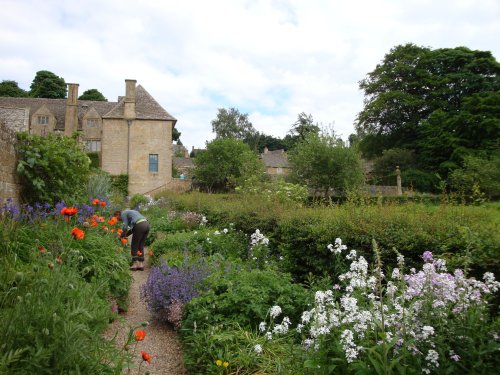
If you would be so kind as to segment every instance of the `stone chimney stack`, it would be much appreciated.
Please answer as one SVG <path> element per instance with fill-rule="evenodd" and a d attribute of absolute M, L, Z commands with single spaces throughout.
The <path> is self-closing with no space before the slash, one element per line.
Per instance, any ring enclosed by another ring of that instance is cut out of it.
<path fill-rule="evenodd" d="M 126 79 L 126 91 L 124 111 L 124 119 L 135 119 L 136 115 L 136 107 L 135 109 L 136 101 L 136 80 Z"/>
<path fill-rule="evenodd" d="M 263 152 L 265 154 L 267 154 L 269 151 L 268 147 L 266 146 L 265 145 Z"/>
<path fill-rule="evenodd" d="M 190 157 L 189 152 L 187 149 L 185 149 L 184 154 L 184 158 L 188 159 Z"/>
<path fill-rule="evenodd" d="M 66 105 L 64 134 L 67 136 L 71 136 L 75 132 L 78 130 L 78 90 L 79 84 L 73 83 L 68 83 L 67 98 Z"/>

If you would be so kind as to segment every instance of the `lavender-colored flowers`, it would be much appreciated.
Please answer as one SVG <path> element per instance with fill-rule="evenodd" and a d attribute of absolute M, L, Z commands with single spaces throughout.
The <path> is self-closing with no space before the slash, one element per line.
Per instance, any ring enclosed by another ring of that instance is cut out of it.
<path fill-rule="evenodd" d="M 160 320 L 169 322 L 177 325 L 181 318 L 179 311 L 183 310 L 180 306 L 188 302 L 193 298 L 198 295 L 200 282 L 208 276 L 208 271 L 205 263 L 201 262 L 193 264 L 187 263 L 178 268 L 174 267 L 170 267 L 164 262 L 159 266 L 151 269 L 147 282 L 142 286 L 141 297 L 147 301 L 148 309 Z M 173 309 L 178 312 L 171 311 Z"/>

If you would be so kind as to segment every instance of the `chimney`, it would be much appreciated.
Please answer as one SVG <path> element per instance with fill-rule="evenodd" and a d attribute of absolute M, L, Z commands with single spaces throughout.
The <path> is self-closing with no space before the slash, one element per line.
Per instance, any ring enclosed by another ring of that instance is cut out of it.
<path fill-rule="evenodd" d="M 267 154 L 269 151 L 267 146 L 265 146 L 263 152 L 264 150 L 264 154 Z"/>
<path fill-rule="evenodd" d="M 187 159 L 190 157 L 189 152 L 186 148 L 184 151 L 184 157 Z"/>
<path fill-rule="evenodd" d="M 136 115 L 136 107 L 135 109 L 136 101 L 136 80 L 126 79 L 126 91 L 124 107 L 124 119 L 135 119 Z"/>
<path fill-rule="evenodd" d="M 78 130 L 78 90 L 79 84 L 73 83 L 67 83 L 68 90 L 66 105 L 64 134 L 67 136 L 71 136 L 75 132 Z"/>

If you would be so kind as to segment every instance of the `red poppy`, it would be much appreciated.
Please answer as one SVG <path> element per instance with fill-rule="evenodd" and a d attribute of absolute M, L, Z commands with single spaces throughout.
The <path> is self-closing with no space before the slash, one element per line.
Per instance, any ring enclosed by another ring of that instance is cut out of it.
<path fill-rule="evenodd" d="M 98 225 L 99 224 L 95 221 L 97 220 L 91 219 L 90 225 L 93 227 Z"/>
<path fill-rule="evenodd" d="M 79 210 L 75 207 L 65 207 L 61 209 L 60 213 L 63 215 L 67 216 L 71 216 L 75 215 L 78 211 Z"/>
<path fill-rule="evenodd" d="M 135 340 L 138 341 L 142 341 L 144 340 L 146 336 L 146 332 L 143 330 L 138 330 L 136 331 L 135 332 Z"/>
<path fill-rule="evenodd" d="M 92 205 L 99 205 L 100 202 L 99 199 L 96 198 L 92 200 Z"/>
<path fill-rule="evenodd" d="M 98 204 L 100 204 L 100 206 L 104 207 L 108 204 L 104 201 L 102 201 Z"/>
<path fill-rule="evenodd" d="M 121 241 L 122 244 L 126 244 L 128 242 L 127 238 L 122 238 Z"/>
<path fill-rule="evenodd" d="M 62 257 L 58 256 L 60 257 L 57 257 L 56 261 L 59 263 L 62 263 L 63 260 Z"/>
<path fill-rule="evenodd" d="M 113 216 L 112 218 L 108 220 L 108 224 L 113 226 L 114 225 L 118 222 L 118 219 L 117 218 Z"/>
<path fill-rule="evenodd" d="M 83 239 L 85 235 L 84 231 L 76 227 L 71 231 L 71 235 L 75 238 L 74 239 L 80 240 Z"/>
<path fill-rule="evenodd" d="M 40 245 L 39 248 L 40 253 L 43 254 L 47 251 L 46 250 L 43 245 Z"/>
<path fill-rule="evenodd" d="M 143 360 L 148 362 L 149 364 L 151 360 L 151 357 L 147 352 L 143 351 L 141 351 L 142 358 Z"/>

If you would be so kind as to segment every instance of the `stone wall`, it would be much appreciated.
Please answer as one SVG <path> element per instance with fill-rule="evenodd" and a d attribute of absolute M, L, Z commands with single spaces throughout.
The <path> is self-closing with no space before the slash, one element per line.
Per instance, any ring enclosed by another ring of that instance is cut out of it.
<path fill-rule="evenodd" d="M 9 129 L 15 132 L 28 131 L 29 129 L 29 109 L 27 108 L 0 107 L 0 123 L 8 124 L 7 125 Z"/>
<path fill-rule="evenodd" d="M 15 132 L 10 129 L 8 129 L 4 122 L 0 121 L 0 203 L 4 202 L 7 198 L 12 198 L 16 204 L 20 204 L 20 197 L 21 185 L 16 170 L 17 162 L 17 158 L 14 146 L 16 142 L 16 137 Z"/>

